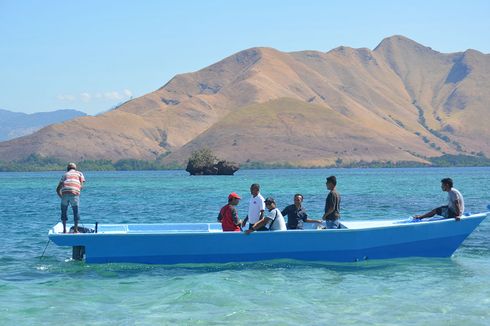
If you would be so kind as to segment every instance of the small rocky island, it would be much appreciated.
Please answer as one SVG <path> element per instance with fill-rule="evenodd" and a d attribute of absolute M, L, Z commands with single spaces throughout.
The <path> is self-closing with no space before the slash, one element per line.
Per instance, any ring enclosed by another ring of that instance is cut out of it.
<path fill-rule="evenodd" d="M 239 164 L 234 162 L 230 162 L 225 160 L 220 160 L 214 155 L 210 149 L 205 148 L 194 152 L 192 154 L 188 161 L 186 171 L 190 173 L 190 175 L 232 175 L 239 170 Z"/>

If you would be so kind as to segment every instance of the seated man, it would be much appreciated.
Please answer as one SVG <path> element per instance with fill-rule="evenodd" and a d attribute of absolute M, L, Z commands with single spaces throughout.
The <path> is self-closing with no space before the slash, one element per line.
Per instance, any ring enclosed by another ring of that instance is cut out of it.
<path fill-rule="evenodd" d="M 288 215 L 287 229 L 303 229 L 303 222 L 310 223 L 322 223 L 322 220 L 315 220 L 309 219 L 306 211 L 302 205 L 303 199 L 303 195 L 299 194 L 294 194 L 294 204 L 292 204 L 283 209 L 282 214 L 284 216 Z"/>
<path fill-rule="evenodd" d="M 459 221 L 464 211 L 464 200 L 462 194 L 455 188 L 453 188 L 453 182 L 451 178 L 445 178 L 441 180 L 441 187 L 442 191 L 448 192 L 448 204 L 444 206 L 438 207 L 427 213 L 422 215 L 415 215 L 414 218 L 417 219 L 421 219 L 429 217 L 432 217 L 437 214 L 446 218 L 455 218 L 456 221 Z"/>
<path fill-rule="evenodd" d="M 286 226 L 284 218 L 280 210 L 276 206 L 275 200 L 271 197 L 268 197 L 265 201 L 265 205 L 269 212 L 269 213 L 253 225 L 250 229 L 246 231 L 246 234 L 250 234 L 254 231 L 269 231 L 282 230 L 286 230 Z"/>
<path fill-rule="evenodd" d="M 232 231 L 237 232 L 241 231 L 241 227 L 242 221 L 239 219 L 236 208 L 241 198 L 239 195 L 234 192 L 228 195 L 228 204 L 222 207 L 218 216 L 218 221 L 221 222 L 223 231 Z"/>

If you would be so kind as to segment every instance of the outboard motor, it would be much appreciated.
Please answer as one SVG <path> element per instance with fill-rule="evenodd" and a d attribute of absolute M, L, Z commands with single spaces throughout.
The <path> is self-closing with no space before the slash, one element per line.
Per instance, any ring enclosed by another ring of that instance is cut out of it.
<path fill-rule="evenodd" d="M 83 260 L 85 253 L 85 246 L 73 246 L 72 249 L 72 259 L 77 260 Z M 78 232 L 81 233 L 94 233 L 97 232 L 93 229 L 85 227 L 78 226 Z M 70 233 L 74 232 L 74 227 L 73 225 L 70 229 Z M 96 227 L 97 229 L 97 224 Z"/>
<path fill-rule="evenodd" d="M 73 246 L 72 249 L 72 258 L 73 260 L 77 260 L 79 261 L 83 260 L 85 253 L 85 246 Z"/>

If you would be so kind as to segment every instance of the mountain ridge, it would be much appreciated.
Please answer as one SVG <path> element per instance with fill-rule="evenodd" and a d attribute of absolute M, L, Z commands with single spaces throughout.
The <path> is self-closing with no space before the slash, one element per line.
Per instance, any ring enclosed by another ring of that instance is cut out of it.
<path fill-rule="evenodd" d="M 261 110 L 284 122 L 288 127 L 282 131 L 300 139 L 303 144 L 311 142 L 311 136 L 294 127 L 287 117 L 283 118 L 278 104 L 286 106 L 285 115 L 295 115 L 293 105 L 299 112 L 316 112 L 320 125 L 310 116 L 296 119 L 320 137 L 319 149 L 308 148 L 307 158 L 291 158 L 284 149 L 290 147 L 286 139 L 279 134 L 275 135 L 276 142 L 268 145 L 275 147 L 273 163 L 289 163 L 303 165 L 325 165 L 341 158 L 344 162 L 365 161 L 406 161 L 427 162 L 426 158 L 447 154 L 490 155 L 490 144 L 484 140 L 487 135 L 489 95 L 485 91 L 490 84 L 490 56 L 474 50 L 447 54 L 441 53 L 402 36 L 396 35 L 382 40 L 374 50 L 341 46 L 326 52 L 306 50 L 286 53 L 270 48 L 251 48 L 238 52 L 196 72 L 176 75 L 159 89 L 124 104 L 116 109 L 98 116 L 78 119 L 44 129 L 26 138 L 0 143 L 0 156 L 12 160 L 21 159 L 33 153 L 73 160 L 88 159 L 160 159 L 164 162 L 183 162 L 190 148 L 209 147 L 226 159 L 245 162 L 262 158 L 265 163 L 271 156 L 265 148 L 255 149 L 253 144 L 259 140 L 250 136 L 264 131 L 257 126 L 262 125 Z M 330 150 L 320 145 L 329 136 L 320 129 L 334 128 L 340 136 L 338 143 L 344 150 Z M 223 131 L 237 134 L 236 145 L 225 143 L 219 138 L 227 138 Z M 73 157 L 65 148 L 70 143 L 77 144 L 77 156 Z M 228 122 L 237 113 L 244 123 L 238 125 Z M 244 118 L 244 113 L 248 110 L 255 113 L 252 117 Z M 365 139 L 369 146 L 360 146 L 358 139 Z M 344 125 L 345 129 L 338 129 L 336 124 Z M 268 125 L 276 126 L 275 120 Z"/>
<path fill-rule="evenodd" d="M 69 109 L 63 109 L 47 112 L 37 112 L 28 114 L 20 112 L 16 112 L 3 109 L 0 109 L 0 141 L 12 139 L 30 134 L 50 124 L 55 123 L 63 122 L 67 120 L 86 115 L 85 113 L 77 110 Z"/>

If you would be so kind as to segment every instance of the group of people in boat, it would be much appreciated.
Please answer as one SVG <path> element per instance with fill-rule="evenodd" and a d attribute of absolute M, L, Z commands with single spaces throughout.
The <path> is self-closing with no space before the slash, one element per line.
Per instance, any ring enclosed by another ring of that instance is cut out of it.
<path fill-rule="evenodd" d="M 277 206 L 275 199 L 271 197 L 264 198 L 260 193 L 260 185 L 256 183 L 252 184 L 250 188 L 251 196 L 249 202 L 248 213 L 244 220 L 239 219 L 236 207 L 241 198 L 237 193 L 233 192 L 228 195 L 228 204 L 222 207 L 218 215 L 218 221 L 221 222 L 223 231 L 242 231 L 248 222 L 248 229 L 244 232 L 249 234 L 255 231 L 269 231 L 293 229 L 303 229 L 303 223 L 317 223 L 320 225 L 324 220 L 328 229 L 340 228 L 340 207 L 341 199 L 340 195 L 336 190 L 337 181 L 335 176 L 329 176 L 326 181 L 326 185 L 329 191 L 325 205 L 325 212 L 322 219 L 310 219 L 305 209 L 302 204 L 304 199 L 303 195 L 298 193 L 294 195 L 293 204 L 287 206 L 281 211 Z M 288 216 L 287 224 L 283 216 Z"/>
<path fill-rule="evenodd" d="M 256 183 L 252 184 L 250 188 L 251 196 L 249 202 L 248 213 L 244 220 L 239 219 L 236 207 L 242 198 L 235 192 L 230 193 L 228 197 L 228 204 L 222 207 L 218 215 L 218 221 L 221 222 L 223 231 L 242 231 L 248 222 L 249 227 L 245 232 L 249 234 L 255 231 L 268 231 L 294 229 L 303 229 L 303 223 L 317 223 L 320 225 L 322 221 L 326 221 L 326 228 L 340 228 L 340 205 L 341 199 L 340 195 L 336 190 L 337 181 L 335 176 L 329 176 L 326 181 L 326 185 L 329 191 L 325 205 L 325 212 L 322 219 L 310 219 L 303 205 L 303 195 L 298 193 L 294 195 L 293 199 L 294 203 L 286 207 L 281 211 L 277 206 L 275 199 L 271 197 L 264 198 L 260 193 L 260 185 Z M 283 216 L 288 216 L 287 224 Z"/>
<path fill-rule="evenodd" d="M 298 193 L 294 195 L 294 204 L 285 207 L 282 211 L 278 209 L 274 198 L 270 197 L 264 198 L 260 193 L 260 185 L 256 183 L 252 184 L 250 188 L 251 197 L 249 203 L 248 214 L 243 221 L 239 218 L 236 207 L 239 203 L 241 197 L 235 192 L 230 193 L 228 197 L 228 204 L 222 207 L 218 215 L 218 221 L 221 222 L 223 231 L 239 232 L 243 230 L 248 222 L 249 227 L 244 233 L 249 234 L 255 231 L 273 231 L 280 230 L 303 229 L 303 223 L 317 223 L 321 228 L 330 229 L 337 229 L 343 227 L 339 221 L 340 217 L 340 209 L 341 197 L 336 189 L 337 181 L 335 176 L 331 176 L 326 179 L 326 185 L 329 192 L 326 199 L 324 214 L 321 219 L 310 219 L 305 209 L 302 204 L 304 196 Z M 414 219 L 421 219 L 435 216 L 436 214 L 445 218 L 453 218 L 457 221 L 459 221 L 464 211 L 464 200 L 462 195 L 457 189 L 453 187 L 453 182 L 451 178 L 445 178 L 441 180 L 441 187 L 442 191 L 448 192 L 448 204 L 436 208 L 425 214 L 413 216 Z M 288 217 L 287 224 L 284 218 L 284 215 Z"/>
<path fill-rule="evenodd" d="M 293 229 L 303 229 L 303 223 L 317 223 L 328 229 L 337 229 L 342 227 L 340 221 L 340 213 L 341 195 L 336 191 L 337 181 L 336 176 L 328 176 L 326 180 L 326 186 L 329 192 L 326 198 L 324 214 L 321 219 L 310 219 L 303 205 L 303 195 L 298 193 L 294 195 L 293 204 L 285 207 L 282 211 L 277 208 L 276 201 L 271 197 L 264 198 L 260 193 L 260 185 L 256 183 L 252 184 L 250 188 L 251 196 L 249 202 L 248 213 L 244 220 L 239 219 L 236 207 L 241 198 L 236 192 L 229 193 L 227 204 L 222 207 L 218 215 L 218 221 L 221 222 L 223 231 L 242 231 L 248 222 L 248 228 L 244 231 L 249 234 L 255 231 L 269 231 Z M 85 180 L 83 173 L 78 171 L 75 163 L 68 163 L 66 171 L 57 185 L 56 192 L 61 200 L 61 219 L 63 227 L 63 233 L 66 233 L 67 212 L 69 205 L 73 208 L 74 224 L 72 232 L 77 233 L 80 218 L 79 199 Z M 439 215 L 445 218 L 453 218 L 458 222 L 464 211 L 464 200 L 462 195 L 453 185 L 453 179 L 444 177 L 441 181 L 441 189 L 448 193 L 448 204 L 434 209 L 422 215 L 415 215 L 413 219 L 422 219 Z M 288 216 L 287 224 L 283 216 Z"/>

